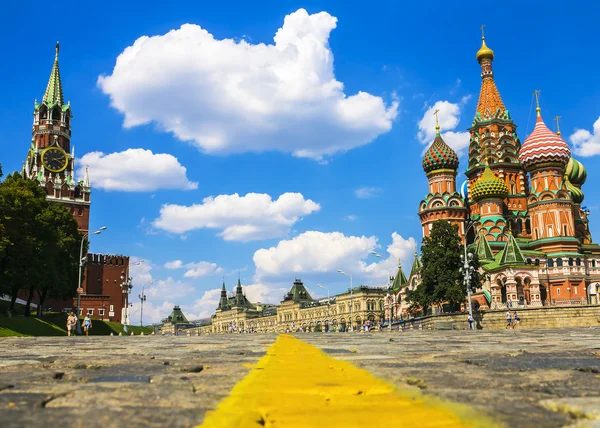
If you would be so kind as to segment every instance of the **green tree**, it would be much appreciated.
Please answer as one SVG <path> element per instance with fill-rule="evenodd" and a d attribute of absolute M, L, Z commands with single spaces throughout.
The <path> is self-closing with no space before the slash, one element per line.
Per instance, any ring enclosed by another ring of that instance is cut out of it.
<path fill-rule="evenodd" d="M 421 262 L 423 266 L 421 274 L 422 282 L 409 296 L 413 306 L 426 309 L 433 305 L 440 306 L 446 302 L 452 310 L 460 309 L 460 304 L 466 301 L 467 290 L 463 283 L 463 279 L 460 269 L 462 265 L 461 256 L 464 250 L 458 232 L 458 227 L 444 220 L 437 220 L 433 225 L 430 234 L 423 239 Z M 479 268 L 478 260 L 475 256 L 472 262 L 475 272 L 471 281 L 472 285 L 478 284 L 480 280 L 477 272 Z"/>
<path fill-rule="evenodd" d="M 39 247 L 37 225 L 37 219 L 48 206 L 44 190 L 38 183 L 25 179 L 17 173 L 7 176 L 5 181 L 0 184 L 0 222 L 3 226 L 4 255 L 0 261 L 0 291 L 4 294 L 8 294 L 11 298 L 10 310 L 13 310 L 19 291 L 28 289 L 37 273 L 36 266 L 39 259 Z"/>
<path fill-rule="evenodd" d="M 42 243 L 40 266 L 44 276 L 36 282 L 35 289 L 39 297 L 38 316 L 41 316 L 41 312 L 47 297 L 60 298 L 70 298 L 75 295 L 77 286 L 79 255 L 81 236 L 77 222 L 64 205 L 50 203 L 48 208 L 39 218 L 40 239 Z M 30 293 L 29 300 L 30 302 L 34 294 Z"/>
<path fill-rule="evenodd" d="M 2 250 L 0 257 L 0 294 L 8 294 L 11 298 L 10 311 L 14 310 L 14 306 L 19 292 L 24 291 L 29 292 L 24 315 L 30 315 L 30 305 L 37 292 L 40 299 L 41 307 L 46 297 L 73 297 L 77 286 L 77 266 L 79 255 L 79 245 L 81 237 L 75 219 L 64 206 L 48 202 L 43 188 L 35 181 L 25 179 L 20 175 L 16 173 L 8 176 L 0 185 L 0 243 Z"/>

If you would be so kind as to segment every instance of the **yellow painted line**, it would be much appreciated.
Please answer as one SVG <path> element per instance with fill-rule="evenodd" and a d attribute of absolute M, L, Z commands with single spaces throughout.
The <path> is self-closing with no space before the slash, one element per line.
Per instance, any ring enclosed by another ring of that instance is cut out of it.
<path fill-rule="evenodd" d="M 317 348 L 288 335 L 281 335 L 245 378 L 238 383 L 214 411 L 207 412 L 202 428 L 291 427 L 296 428 L 317 427 L 321 428 L 342 427 L 346 428 L 355 427 L 491 427 L 498 426 L 462 405 L 445 403 L 410 390 L 402 391 L 350 363 L 332 358 Z"/>

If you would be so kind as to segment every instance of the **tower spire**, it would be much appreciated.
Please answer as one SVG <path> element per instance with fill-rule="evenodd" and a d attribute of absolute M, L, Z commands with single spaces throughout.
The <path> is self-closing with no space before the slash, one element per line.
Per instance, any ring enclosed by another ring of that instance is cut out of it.
<path fill-rule="evenodd" d="M 535 90 L 533 94 L 534 97 L 535 95 L 536 103 L 536 109 L 537 117 L 540 117 L 541 115 L 541 110 L 539 104 L 539 96 L 540 90 Z"/>
<path fill-rule="evenodd" d="M 47 105 L 55 105 L 53 104 L 64 105 L 64 98 L 60 76 L 59 65 L 59 52 L 60 48 L 58 40 L 55 47 L 55 58 L 53 66 L 51 72 L 48 84 L 44 95 L 43 100 Z"/>
<path fill-rule="evenodd" d="M 557 127 L 557 135 L 560 136 L 561 134 L 559 122 L 559 118 L 560 120 L 561 116 L 556 116 L 555 119 Z"/>
<path fill-rule="evenodd" d="M 438 118 L 438 114 L 440 110 L 438 109 L 436 109 L 433 114 L 435 115 L 436 121 L 436 135 L 440 135 L 440 128 Z"/>
<path fill-rule="evenodd" d="M 476 58 L 480 65 L 481 71 L 482 84 L 476 111 L 475 121 L 486 121 L 495 118 L 502 118 L 507 115 L 505 107 L 494 81 L 494 74 L 492 70 L 492 64 L 494 57 L 494 52 L 485 44 L 484 25 L 481 26 L 482 36 L 482 44 L 476 55 Z"/>

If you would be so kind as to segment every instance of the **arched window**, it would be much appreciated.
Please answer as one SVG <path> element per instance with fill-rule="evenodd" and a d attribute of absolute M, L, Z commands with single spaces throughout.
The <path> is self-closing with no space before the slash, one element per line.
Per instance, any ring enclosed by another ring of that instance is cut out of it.
<path fill-rule="evenodd" d="M 530 265 L 531 263 L 532 265 L 532 260 L 531 258 L 527 258 L 526 263 Z"/>
<path fill-rule="evenodd" d="M 596 267 L 596 260 L 594 259 L 592 259 L 591 262 L 592 267 Z"/>
<path fill-rule="evenodd" d="M 541 265 L 540 264 L 540 259 L 535 259 L 534 264 L 537 266 Z"/>
<path fill-rule="evenodd" d="M 562 267 L 563 265 L 563 259 L 561 258 L 557 258 L 556 262 L 557 266 L 558 267 Z"/>
<path fill-rule="evenodd" d="M 548 259 L 547 262 L 548 267 L 554 267 L 554 260 L 552 259 Z"/>
<path fill-rule="evenodd" d="M 569 258 L 568 260 L 568 264 L 569 266 L 573 266 L 573 262 L 574 262 L 573 258 Z"/>
<path fill-rule="evenodd" d="M 576 258 L 576 264 L 577 266 L 581 266 L 581 260 L 580 258 Z"/>

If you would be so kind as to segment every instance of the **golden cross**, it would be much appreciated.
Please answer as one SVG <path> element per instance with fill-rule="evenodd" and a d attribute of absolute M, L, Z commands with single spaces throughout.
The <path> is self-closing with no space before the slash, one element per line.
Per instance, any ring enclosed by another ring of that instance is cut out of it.
<path fill-rule="evenodd" d="M 482 32 L 482 39 L 484 39 L 484 30 L 485 24 L 482 24 L 480 28 Z"/>
<path fill-rule="evenodd" d="M 536 100 L 536 110 L 539 110 L 539 96 L 540 90 L 535 90 L 533 94 L 535 96 Z"/>
<path fill-rule="evenodd" d="M 436 119 L 436 130 L 439 132 L 440 129 L 438 119 L 438 112 L 441 110 L 437 109 L 436 109 L 433 114 L 435 115 Z"/>
<path fill-rule="evenodd" d="M 559 123 L 559 118 L 560 120 L 561 116 L 556 116 L 555 118 L 557 126 L 557 135 L 559 136 L 561 135 Z"/>

